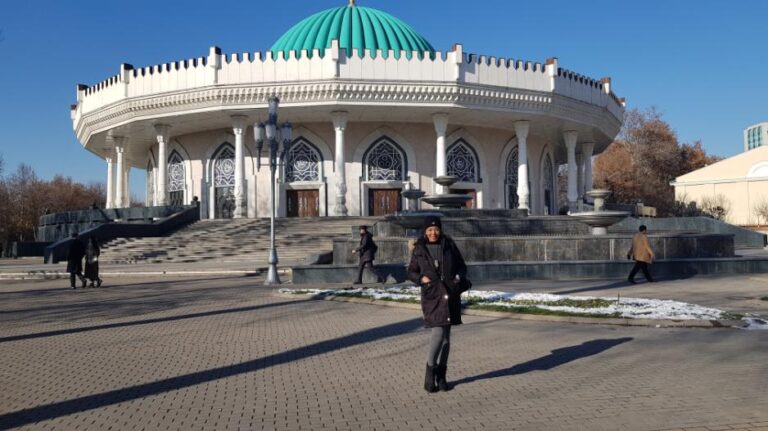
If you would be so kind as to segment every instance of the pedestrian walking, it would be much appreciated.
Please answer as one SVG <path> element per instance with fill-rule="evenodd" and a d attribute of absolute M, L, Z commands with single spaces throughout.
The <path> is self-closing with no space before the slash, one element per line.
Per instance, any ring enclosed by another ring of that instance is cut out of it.
<path fill-rule="evenodd" d="M 472 286 L 466 276 L 467 268 L 461 253 L 453 240 L 442 232 L 442 225 L 439 217 L 429 216 L 425 218 L 423 236 L 416 241 L 407 271 L 409 280 L 420 286 L 421 296 L 421 304 L 425 326 L 431 329 L 426 368 L 424 389 L 429 392 L 452 390 L 452 386 L 446 380 L 448 360 L 450 349 L 450 335 L 452 326 L 461 324 L 460 295 Z"/>
<path fill-rule="evenodd" d="M 368 266 L 377 278 L 377 281 L 381 281 L 379 276 L 374 267 L 375 254 L 378 249 L 378 247 L 373 240 L 373 236 L 368 230 L 368 226 L 363 225 L 359 226 L 360 240 L 359 246 L 352 251 L 352 254 L 358 254 L 359 258 L 358 275 L 353 284 L 361 284 L 365 267 Z"/>
<path fill-rule="evenodd" d="M 652 262 L 655 256 L 649 244 L 647 227 L 644 225 L 639 226 L 639 232 L 634 235 L 632 242 L 632 247 L 628 253 L 627 258 L 630 259 L 634 259 L 635 263 L 628 277 L 628 281 L 633 284 L 635 284 L 634 278 L 638 271 L 642 271 L 648 282 L 652 282 L 656 281 L 651 276 L 649 270 L 649 266 Z"/>
<path fill-rule="evenodd" d="M 82 273 L 83 271 L 83 258 L 86 252 L 85 245 L 81 239 L 79 238 L 77 233 L 72 233 L 72 241 L 68 250 L 67 263 L 67 271 L 70 275 L 70 285 L 72 289 L 76 289 L 76 278 L 80 279 L 83 288 L 86 288 L 86 280 Z"/>
<path fill-rule="evenodd" d="M 90 287 L 101 287 L 102 283 L 102 279 L 99 276 L 99 265 L 100 247 L 97 239 L 95 236 L 91 236 L 86 247 L 85 262 L 85 270 L 84 277 L 90 281 Z"/>

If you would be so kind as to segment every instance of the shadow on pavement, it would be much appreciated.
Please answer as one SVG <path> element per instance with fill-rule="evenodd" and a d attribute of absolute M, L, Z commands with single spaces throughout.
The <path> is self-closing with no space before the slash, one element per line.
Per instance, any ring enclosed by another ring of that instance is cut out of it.
<path fill-rule="evenodd" d="M 0 415 L 0 430 L 13 428 L 120 403 L 163 393 L 284 364 L 362 344 L 404 334 L 423 327 L 423 318 L 418 318 L 369 329 L 338 338 L 320 342 L 237 364 L 215 368 L 106 392 L 39 406 L 6 414 Z"/>
<path fill-rule="evenodd" d="M 630 284 L 626 279 L 621 281 L 615 281 L 608 284 L 595 286 L 591 286 L 577 289 L 552 291 L 551 293 L 563 295 L 580 293 L 593 291 L 608 290 L 623 288 L 630 289 L 636 285 Z M 655 277 L 656 282 L 664 281 L 683 280 L 692 278 L 697 274 L 690 274 L 686 273 L 675 276 Z M 641 276 L 636 277 L 637 285 L 641 285 L 648 282 Z"/>
<path fill-rule="evenodd" d="M 21 335 L 9 336 L 0 338 L 1 343 L 72 334 L 101 330 L 167 322 L 202 317 L 206 317 L 227 314 L 245 312 L 274 307 L 297 304 L 312 301 L 311 299 L 303 299 L 305 300 L 279 302 L 252 306 L 217 310 L 173 316 L 125 322 L 121 322 L 85 327 L 72 328 Z"/>
<path fill-rule="evenodd" d="M 465 378 L 452 382 L 455 385 L 465 384 L 481 380 L 517 375 L 535 371 L 548 370 L 573 361 L 598 354 L 611 348 L 616 346 L 634 340 L 630 337 L 625 337 L 611 340 L 605 339 L 600 339 L 585 342 L 579 345 L 562 348 L 553 350 L 549 355 L 507 368 Z"/>

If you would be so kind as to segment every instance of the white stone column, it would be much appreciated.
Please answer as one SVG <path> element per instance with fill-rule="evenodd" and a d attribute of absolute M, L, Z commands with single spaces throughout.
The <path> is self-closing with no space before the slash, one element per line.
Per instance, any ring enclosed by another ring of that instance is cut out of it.
<path fill-rule="evenodd" d="M 248 117 L 240 115 L 235 115 L 231 117 L 235 139 L 235 182 L 234 187 L 235 209 L 233 216 L 235 218 L 245 218 L 247 209 L 246 204 L 245 175 L 244 154 L 244 137 L 248 121 Z"/>
<path fill-rule="evenodd" d="M 569 212 L 577 212 L 578 188 L 577 180 L 578 170 L 576 160 L 576 149 L 578 134 L 576 131 L 566 131 L 564 134 L 564 139 L 567 149 L 568 171 L 568 184 L 567 197 L 569 204 Z"/>
<path fill-rule="evenodd" d="M 110 156 L 105 157 L 107 165 L 107 178 L 106 201 L 105 205 L 106 209 L 114 208 L 115 196 L 114 169 L 114 158 L 111 154 Z"/>
<path fill-rule="evenodd" d="M 114 197 L 113 208 L 124 208 L 125 192 L 125 175 L 124 173 L 125 169 L 124 150 L 125 152 L 124 143 L 124 139 L 120 137 L 112 137 L 112 141 L 114 142 L 114 148 L 116 160 L 115 171 L 115 182 L 114 187 L 115 193 Z"/>
<path fill-rule="evenodd" d="M 436 133 L 436 166 L 435 177 L 438 177 L 447 175 L 446 150 L 446 135 L 449 115 L 442 113 L 437 113 L 433 115 L 434 126 Z M 434 188 L 435 188 L 434 193 L 443 193 L 443 188 L 435 183 Z"/>
<path fill-rule="evenodd" d="M 595 143 L 590 142 L 582 144 L 582 152 L 584 159 L 584 182 L 585 192 L 591 191 L 593 188 L 593 179 L 592 162 L 592 158 L 594 151 Z"/>
<path fill-rule="evenodd" d="M 528 121 L 516 121 L 514 125 L 518 146 L 518 182 L 517 187 L 518 203 L 518 209 L 530 212 L 530 201 L 529 178 L 527 146 L 527 140 L 530 126 Z"/>
<path fill-rule="evenodd" d="M 577 203 L 580 207 L 582 202 L 585 195 L 584 184 L 584 159 L 583 154 L 578 150 L 576 154 L 577 172 L 577 196 L 578 194 Z"/>
<path fill-rule="evenodd" d="M 131 206 L 130 191 L 130 164 L 126 157 L 124 161 L 124 178 L 123 185 L 124 189 L 123 196 L 123 203 L 122 208 L 128 208 Z"/>
<path fill-rule="evenodd" d="M 157 206 L 164 206 L 168 204 L 167 179 L 168 170 L 167 161 L 168 160 L 167 149 L 169 137 L 170 126 L 162 124 L 155 125 L 156 139 L 158 143 L 158 173 L 155 188 L 156 186 L 156 202 Z"/>
<path fill-rule="evenodd" d="M 337 111 L 331 113 L 335 134 L 335 163 L 336 181 L 335 200 L 334 215 L 339 216 L 348 216 L 348 209 L 346 205 L 346 197 L 347 189 L 346 178 L 345 147 L 345 131 L 348 120 L 348 113 L 345 111 Z"/>

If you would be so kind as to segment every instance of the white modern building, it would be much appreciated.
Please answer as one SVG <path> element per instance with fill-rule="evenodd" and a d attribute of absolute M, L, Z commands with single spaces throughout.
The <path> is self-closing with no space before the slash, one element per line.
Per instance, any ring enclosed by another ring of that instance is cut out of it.
<path fill-rule="evenodd" d="M 406 207 L 401 191 L 415 187 L 429 194 L 439 191 L 432 178 L 448 174 L 460 178 L 454 188 L 465 190 L 474 197 L 470 204 L 478 208 L 521 208 L 537 215 L 557 213 L 557 166 L 568 163 L 568 201 L 574 206 L 592 186 L 591 157 L 605 149 L 621 129 L 625 102 L 613 93 L 610 78 L 592 79 L 561 68 L 556 57 L 539 63 L 465 53 L 460 43 L 445 51 L 437 51 L 409 25 L 386 13 L 351 3 L 320 12 L 296 24 L 265 53 L 225 54 L 215 46 L 203 57 L 140 68 L 123 63 L 118 74 L 92 86 L 79 85 L 71 113 L 75 132 L 83 146 L 106 161 L 109 207 L 127 206 L 129 167 L 147 169 L 147 205 L 187 204 L 199 196 L 203 218 L 268 217 L 271 202 L 268 151 L 256 154 L 253 126 L 267 117 L 267 99 L 274 95 L 280 98 L 279 119 L 293 124 L 293 145 L 280 163 L 276 201 L 279 216 L 383 215 Z"/>
<path fill-rule="evenodd" d="M 768 122 L 763 122 L 749 127 L 744 130 L 744 151 L 748 151 L 759 147 L 768 145 Z"/>

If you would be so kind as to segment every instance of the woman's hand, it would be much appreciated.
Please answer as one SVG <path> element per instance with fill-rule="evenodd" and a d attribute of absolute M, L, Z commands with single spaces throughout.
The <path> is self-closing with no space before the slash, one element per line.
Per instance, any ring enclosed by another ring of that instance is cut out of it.
<path fill-rule="evenodd" d="M 427 284 L 431 283 L 431 279 L 430 278 L 426 276 L 422 276 L 421 281 L 422 284 Z"/>

